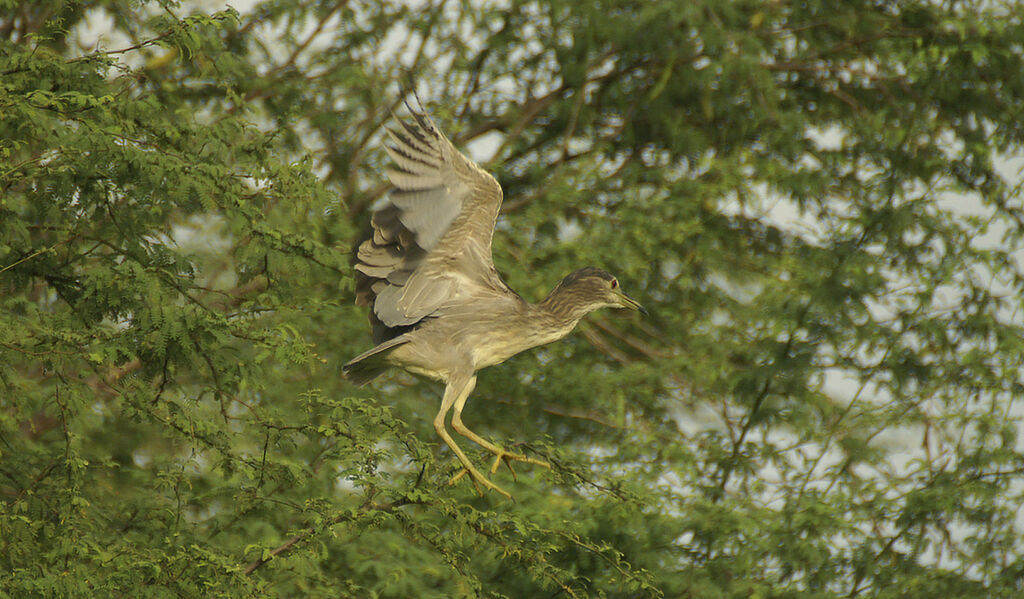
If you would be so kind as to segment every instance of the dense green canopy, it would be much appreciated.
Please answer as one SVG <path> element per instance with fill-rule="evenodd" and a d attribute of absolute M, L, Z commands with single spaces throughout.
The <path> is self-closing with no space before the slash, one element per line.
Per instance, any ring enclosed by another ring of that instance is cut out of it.
<path fill-rule="evenodd" d="M 13 596 L 302 597 L 1017 597 L 1024 591 L 1024 428 L 1024 252 L 1020 166 L 1024 140 L 1024 12 L 1013 2 L 780 2 L 633 0 L 266 1 L 239 11 L 171 1 L 0 1 L 0 590 Z M 653 313 L 646 321 L 597 312 L 571 337 L 482 372 L 465 417 L 476 432 L 553 462 L 553 471 L 522 466 L 494 477 L 517 501 L 445 483 L 459 465 L 432 431 L 441 387 L 398 372 L 362 390 L 341 379 L 339 366 L 371 345 L 365 311 L 354 306 L 350 246 L 385 186 L 382 128 L 410 84 L 447 135 L 495 174 L 506 192 L 494 244 L 496 267 L 523 297 L 539 301 L 568 271 L 587 264 L 608 269 Z"/>

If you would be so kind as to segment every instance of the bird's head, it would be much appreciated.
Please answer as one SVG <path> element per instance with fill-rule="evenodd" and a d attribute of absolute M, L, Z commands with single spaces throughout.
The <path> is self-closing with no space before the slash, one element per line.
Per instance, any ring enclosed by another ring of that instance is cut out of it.
<path fill-rule="evenodd" d="M 606 307 L 634 310 L 646 315 L 647 311 L 637 302 L 623 293 L 615 277 L 606 271 L 593 267 L 587 267 L 575 271 L 566 276 L 551 293 L 545 303 L 554 311 L 566 313 L 581 317 L 589 312 Z"/>

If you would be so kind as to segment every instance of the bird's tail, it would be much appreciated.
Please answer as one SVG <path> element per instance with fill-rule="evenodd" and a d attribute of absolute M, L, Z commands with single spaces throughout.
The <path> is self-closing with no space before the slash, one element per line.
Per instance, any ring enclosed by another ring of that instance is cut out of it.
<path fill-rule="evenodd" d="M 371 381 L 388 369 L 390 365 L 386 360 L 387 355 L 396 347 L 409 341 L 404 334 L 380 344 L 355 358 L 343 365 L 343 373 L 346 379 L 359 386 L 363 385 Z"/>
<path fill-rule="evenodd" d="M 376 378 L 380 375 L 387 369 L 388 365 L 382 361 L 369 359 L 350 362 L 343 367 L 344 377 L 357 386 L 362 386 Z"/>

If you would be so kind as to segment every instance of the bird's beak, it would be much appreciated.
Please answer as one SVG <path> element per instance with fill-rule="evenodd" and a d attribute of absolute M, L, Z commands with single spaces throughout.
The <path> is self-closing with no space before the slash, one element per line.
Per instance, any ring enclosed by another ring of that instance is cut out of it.
<path fill-rule="evenodd" d="M 645 316 L 648 316 L 648 311 L 636 301 L 616 289 L 615 294 L 622 308 L 634 310 L 639 312 Z"/>

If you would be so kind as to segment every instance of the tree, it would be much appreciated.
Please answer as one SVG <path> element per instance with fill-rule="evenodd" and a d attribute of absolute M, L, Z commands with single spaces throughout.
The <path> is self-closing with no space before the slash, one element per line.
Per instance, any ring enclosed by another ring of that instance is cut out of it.
<path fill-rule="evenodd" d="M 0 587 L 13 596 L 161 596 L 486 597 L 1017 596 L 1022 590 L 1020 399 L 1024 396 L 1020 244 L 1024 224 L 1018 171 L 1024 131 L 1024 22 L 1015 6 L 988 2 L 808 3 L 569 1 L 449 2 L 263 2 L 244 11 L 192 12 L 174 2 L 45 2 L 4 4 L 0 36 Z M 497 175 L 507 196 L 495 241 L 495 262 L 511 286 L 536 301 L 572 268 L 587 264 L 609 268 L 653 313 L 644 321 L 596 315 L 572 337 L 483 372 L 465 415 L 474 430 L 543 456 L 556 467 L 497 474 L 516 502 L 445 483 L 458 466 L 431 431 L 439 388 L 398 373 L 369 389 L 355 389 L 340 377 L 340 365 L 370 345 L 364 312 L 353 305 L 349 245 L 384 186 L 382 128 L 410 80 L 441 127 Z"/>

